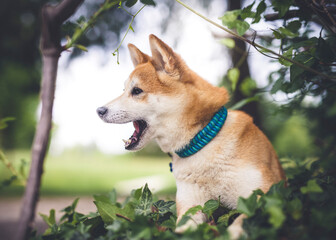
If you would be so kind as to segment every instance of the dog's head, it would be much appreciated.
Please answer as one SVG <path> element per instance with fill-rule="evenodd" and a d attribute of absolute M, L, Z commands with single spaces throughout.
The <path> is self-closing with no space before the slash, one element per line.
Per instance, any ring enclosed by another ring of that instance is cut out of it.
<path fill-rule="evenodd" d="M 202 103 L 201 99 L 207 98 L 206 92 L 211 88 L 216 88 L 203 80 L 199 80 L 198 76 L 188 68 L 181 58 L 167 45 L 155 36 L 150 34 L 149 40 L 152 54 L 151 57 L 143 53 L 131 43 L 128 46 L 131 58 L 135 68 L 125 83 L 124 93 L 120 96 L 104 106 L 97 109 L 97 113 L 103 121 L 110 123 L 116 123 L 120 124 L 124 123 L 133 122 L 135 130 L 133 134 L 128 140 L 124 140 L 126 150 L 138 150 L 144 147 L 153 138 L 162 138 L 168 131 L 172 134 L 174 134 L 171 130 L 177 127 L 179 123 L 184 122 L 188 125 L 195 125 L 195 118 L 203 120 L 202 115 L 207 115 L 201 107 L 198 109 L 190 109 L 192 104 Z M 209 93 L 210 101 L 217 97 L 217 102 L 226 102 L 228 98 L 227 92 L 224 90 L 224 95 Z M 216 112 L 211 109 L 219 107 L 215 106 L 209 107 L 203 104 L 208 111 Z M 186 118 L 186 111 L 190 112 Z"/>

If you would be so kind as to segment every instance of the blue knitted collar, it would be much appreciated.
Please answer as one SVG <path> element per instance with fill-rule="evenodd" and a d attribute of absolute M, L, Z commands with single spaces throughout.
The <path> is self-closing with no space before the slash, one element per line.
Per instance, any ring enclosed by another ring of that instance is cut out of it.
<path fill-rule="evenodd" d="M 175 151 L 175 152 L 179 157 L 184 158 L 188 157 L 198 152 L 213 139 L 218 133 L 221 129 L 225 122 L 227 117 L 227 109 L 223 106 L 219 111 L 215 113 L 215 114 L 209 123 L 199 132 L 196 135 L 188 144 L 179 150 Z"/>

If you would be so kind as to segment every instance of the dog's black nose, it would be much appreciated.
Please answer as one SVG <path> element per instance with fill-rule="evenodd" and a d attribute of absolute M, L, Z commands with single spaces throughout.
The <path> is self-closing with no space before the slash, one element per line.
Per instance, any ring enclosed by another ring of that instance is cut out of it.
<path fill-rule="evenodd" d="M 99 116 L 101 117 L 105 115 L 108 109 L 105 107 L 98 107 L 100 108 L 96 108 L 98 109 L 96 110 Z"/>

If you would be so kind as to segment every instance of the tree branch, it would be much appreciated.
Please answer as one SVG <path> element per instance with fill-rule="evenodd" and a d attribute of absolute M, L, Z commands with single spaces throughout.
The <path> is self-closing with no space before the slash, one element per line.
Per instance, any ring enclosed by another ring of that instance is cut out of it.
<path fill-rule="evenodd" d="M 27 239 L 32 228 L 37 203 L 39 196 L 39 191 L 43 169 L 43 163 L 47 149 L 50 133 L 55 89 L 55 85 L 59 58 L 62 51 L 60 43 L 60 31 L 62 23 L 72 15 L 83 1 L 84 0 L 65 0 L 55 6 L 45 5 L 42 9 L 42 29 L 40 50 L 41 48 L 43 66 L 42 69 L 42 79 L 41 94 L 42 110 L 40 119 L 36 130 L 32 148 L 32 159 L 29 177 L 23 200 L 16 239 L 22 240 Z"/>

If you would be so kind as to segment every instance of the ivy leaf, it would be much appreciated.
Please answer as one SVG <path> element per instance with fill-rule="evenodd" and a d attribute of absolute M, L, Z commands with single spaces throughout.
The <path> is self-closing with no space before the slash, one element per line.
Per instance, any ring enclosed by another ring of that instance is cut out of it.
<path fill-rule="evenodd" d="M 226 228 L 229 224 L 230 219 L 234 216 L 236 215 L 236 216 L 240 214 L 237 210 L 232 210 L 228 213 L 223 215 L 218 218 L 217 223 L 223 223 L 225 227 L 226 225 Z"/>
<path fill-rule="evenodd" d="M 55 211 L 54 209 L 51 209 L 49 214 L 49 218 L 47 215 L 40 213 L 39 214 L 42 218 L 47 224 L 50 228 L 51 227 L 55 224 L 56 224 Z"/>
<path fill-rule="evenodd" d="M 149 189 L 147 184 L 146 184 L 142 192 L 142 193 L 139 205 L 137 205 L 135 209 L 135 213 L 138 215 L 142 215 L 146 216 L 150 214 L 151 212 L 152 198 L 152 194 Z"/>
<path fill-rule="evenodd" d="M 257 197 L 256 193 L 252 193 L 248 198 L 245 198 L 239 197 L 238 201 L 237 210 L 238 212 L 246 214 L 248 216 L 252 216 L 255 212 L 258 206 L 257 201 Z"/>
<path fill-rule="evenodd" d="M 201 205 L 196 205 L 198 206 L 195 206 L 189 209 L 188 210 L 184 215 L 195 215 L 197 212 L 202 210 L 203 209 Z"/>
<path fill-rule="evenodd" d="M 287 207 L 288 210 L 291 214 L 293 218 L 293 219 L 298 220 L 300 219 L 302 215 L 301 213 L 302 207 L 302 203 L 300 199 L 296 198 L 294 198 L 294 199 L 288 202 Z"/>
<path fill-rule="evenodd" d="M 188 215 L 183 215 L 181 219 L 178 223 L 176 227 L 178 227 L 182 226 L 187 223 L 187 221 L 191 219 L 192 218 Z"/>
<path fill-rule="evenodd" d="M 152 0 L 140 0 L 140 2 L 144 4 L 149 5 L 155 6 L 156 5 L 154 1 Z"/>
<path fill-rule="evenodd" d="M 205 203 L 202 211 L 209 217 L 212 216 L 213 212 L 220 206 L 220 204 L 218 200 L 210 200 Z"/>
<path fill-rule="evenodd" d="M 137 3 L 138 0 L 127 0 L 125 4 L 125 5 L 129 8 L 133 6 Z"/>
<path fill-rule="evenodd" d="M 80 44 L 76 44 L 72 45 L 76 48 L 77 48 L 83 51 L 88 52 L 88 49 L 84 46 Z"/>
<path fill-rule="evenodd" d="M 170 201 L 166 202 L 162 200 L 160 200 L 158 201 L 154 203 L 153 202 L 153 207 L 155 207 L 158 211 L 159 213 L 163 215 L 164 214 L 170 211 L 170 209 L 175 203 L 174 201 Z"/>
<path fill-rule="evenodd" d="M 301 187 L 300 190 L 303 194 L 312 193 L 319 193 L 323 192 L 322 188 L 317 184 L 316 179 L 313 179 L 308 181 L 307 186 Z"/>
<path fill-rule="evenodd" d="M 240 72 L 238 68 L 233 68 L 229 70 L 228 70 L 227 74 L 229 81 L 230 79 L 232 91 L 234 92 L 236 88 L 236 86 L 238 82 L 240 74 Z"/>
<path fill-rule="evenodd" d="M 116 205 L 115 204 L 98 201 L 94 201 L 94 202 L 97 207 L 99 213 L 103 220 L 105 224 L 111 224 L 117 217 L 117 216 L 121 217 L 130 221 L 134 221 L 134 208 L 130 203 L 126 204 L 124 208 L 120 208 Z"/>
<path fill-rule="evenodd" d="M 279 206 L 273 206 L 268 208 L 267 207 L 267 212 L 268 212 L 270 216 L 269 218 L 269 222 L 276 228 L 277 228 L 281 227 L 286 218 L 282 210 Z"/>

